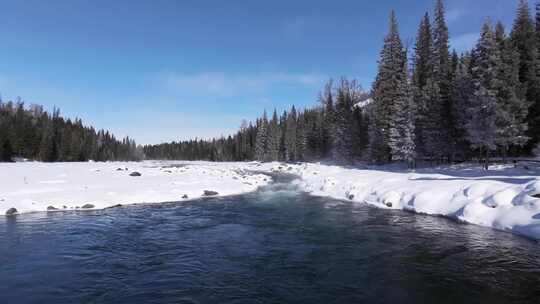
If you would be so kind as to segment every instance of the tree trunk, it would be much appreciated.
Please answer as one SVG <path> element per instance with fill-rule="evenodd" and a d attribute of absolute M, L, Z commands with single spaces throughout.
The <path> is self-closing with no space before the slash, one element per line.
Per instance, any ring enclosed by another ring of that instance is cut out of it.
<path fill-rule="evenodd" d="M 486 171 L 489 170 L 489 150 L 490 149 L 486 148 L 485 155 L 485 159 L 484 168 Z"/>

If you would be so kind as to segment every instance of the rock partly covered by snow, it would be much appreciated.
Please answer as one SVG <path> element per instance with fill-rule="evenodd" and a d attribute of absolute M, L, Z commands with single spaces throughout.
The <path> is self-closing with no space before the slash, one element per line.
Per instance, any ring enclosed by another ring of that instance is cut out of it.
<path fill-rule="evenodd" d="M 95 162 L 77 163 L 43 163 L 35 162 L 13 163 L 0 163 L 0 214 L 11 215 L 39 211 L 88 210 L 103 209 L 127 204 L 167 202 L 201 198 L 205 190 L 212 189 L 213 195 L 227 196 L 254 191 L 260 186 L 268 184 L 272 179 L 262 174 L 253 174 L 248 171 L 248 164 L 197 162 L 191 162 L 184 164 L 176 162 L 149 162 L 117 162 L 99 163 Z"/>
<path fill-rule="evenodd" d="M 306 164 L 286 165 L 275 163 L 263 164 L 264 170 L 298 174 L 302 178 L 297 182 L 301 189 L 317 196 L 325 196 L 373 205 L 382 208 L 399 209 L 421 213 L 446 216 L 461 221 L 513 232 L 540 240 L 540 169 L 528 170 L 511 166 L 493 166 L 494 170 L 485 171 L 473 166 L 448 167 L 435 169 L 427 169 L 414 172 L 392 167 L 375 167 L 371 169 L 358 169 L 316 164 Z"/>

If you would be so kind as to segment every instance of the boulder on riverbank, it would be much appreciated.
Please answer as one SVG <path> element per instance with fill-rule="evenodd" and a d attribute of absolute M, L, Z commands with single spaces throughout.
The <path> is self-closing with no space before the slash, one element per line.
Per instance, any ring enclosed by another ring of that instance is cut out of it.
<path fill-rule="evenodd" d="M 124 206 L 121 204 L 118 204 L 104 208 L 104 209 L 108 210 L 106 209 L 113 209 L 118 208 Z"/>
<path fill-rule="evenodd" d="M 134 177 L 138 177 L 142 176 L 142 174 L 138 172 L 135 171 L 131 173 L 128 175 Z"/>
<path fill-rule="evenodd" d="M 11 208 L 6 211 L 6 216 L 12 216 L 18 214 L 18 210 L 15 208 Z"/>
<path fill-rule="evenodd" d="M 202 195 L 207 196 L 214 196 L 219 195 L 219 193 L 215 191 L 205 190 L 204 189 L 204 194 Z"/>
<path fill-rule="evenodd" d="M 81 207 L 83 209 L 91 209 L 96 207 L 92 204 L 86 204 Z"/>

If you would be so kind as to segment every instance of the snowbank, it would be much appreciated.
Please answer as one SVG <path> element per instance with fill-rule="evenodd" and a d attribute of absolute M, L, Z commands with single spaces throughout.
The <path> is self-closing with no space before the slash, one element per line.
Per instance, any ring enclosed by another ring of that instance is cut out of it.
<path fill-rule="evenodd" d="M 301 179 L 295 181 L 300 189 L 318 196 L 325 196 L 373 205 L 382 208 L 400 209 L 421 213 L 446 216 L 461 221 L 513 232 L 540 240 L 540 168 L 532 164 L 527 165 L 528 169 L 508 166 L 492 166 L 493 170 L 486 172 L 472 166 L 458 166 L 418 171 L 414 173 L 394 167 L 380 167 L 361 169 L 318 164 L 242 163 L 180 162 L 149 161 L 138 163 L 122 163 L 118 162 L 100 163 L 0 163 L 0 216 L 14 207 L 20 213 L 57 209 L 61 210 L 88 209 L 100 209 L 122 204 L 170 202 L 201 198 L 206 190 L 216 192 L 221 196 L 248 193 L 272 181 L 269 176 L 252 172 L 284 172 L 298 175 Z M 134 172 L 139 172 L 142 176 L 129 176 Z"/>
<path fill-rule="evenodd" d="M 243 170 L 236 165 L 229 163 L 216 164 L 205 162 L 190 162 L 184 165 L 178 162 L 154 162 L 60 163 L 25 162 L 27 163 L 0 163 L 0 215 L 4 215 L 9 209 L 14 208 L 20 213 L 52 210 L 101 209 L 123 204 L 168 202 L 199 198 L 203 196 L 205 190 L 217 192 L 221 196 L 240 194 L 253 191 L 258 187 L 269 183 L 271 178 L 261 174 L 252 174 Z M 136 171 L 142 176 L 129 176 Z"/>
<path fill-rule="evenodd" d="M 461 221 L 513 232 L 540 240 L 540 199 L 533 196 L 540 196 L 540 169 L 527 166 L 529 170 L 507 166 L 492 166 L 493 170 L 487 172 L 472 166 L 458 166 L 435 169 L 423 170 L 413 173 L 400 169 L 389 167 L 378 167 L 370 169 L 349 169 L 341 167 L 316 164 L 284 165 L 274 163 L 262 165 L 266 170 L 293 173 L 302 177 L 298 182 L 300 189 L 318 196 L 325 196 L 365 203 L 382 208 L 401 209 L 421 213 L 445 216 Z"/>

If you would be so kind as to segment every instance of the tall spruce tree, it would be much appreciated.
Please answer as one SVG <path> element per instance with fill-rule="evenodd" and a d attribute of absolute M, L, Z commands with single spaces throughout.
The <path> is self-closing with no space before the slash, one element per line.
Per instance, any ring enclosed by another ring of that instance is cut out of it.
<path fill-rule="evenodd" d="M 456 148 L 456 156 L 463 160 L 468 157 L 470 144 L 467 139 L 467 132 L 466 127 L 471 119 L 469 109 L 473 106 L 469 104 L 472 101 L 474 90 L 472 83 L 471 66 L 471 55 L 467 53 L 462 55 L 458 62 L 454 78 L 452 84 L 452 98 L 454 106 L 453 113 L 456 123 L 456 128 L 453 137 Z"/>
<path fill-rule="evenodd" d="M 334 132 L 333 135 L 334 153 L 333 158 L 338 161 L 348 163 L 352 161 L 353 157 L 353 121 L 352 110 L 356 97 L 357 92 L 355 87 L 355 83 L 350 82 L 345 79 L 341 79 L 340 83 L 337 89 L 336 96 Z"/>
<path fill-rule="evenodd" d="M 497 131 L 496 127 L 497 113 L 497 105 L 498 101 L 497 96 L 498 81 L 497 76 L 497 65 L 500 60 L 500 56 L 492 28 L 490 23 L 486 22 L 483 26 L 481 36 L 472 55 L 472 72 L 473 94 L 469 102 L 470 106 L 468 110 L 470 114 L 466 127 L 468 138 L 472 148 L 479 150 L 484 158 L 484 169 L 488 169 L 490 153 L 496 149 L 496 145 Z"/>
<path fill-rule="evenodd" d="M 287 123 L 287 118 L 288 116 L 287 111 L 284 111 L 281 116 L 280 119 L 280 130 L 281 134 L 280 138 L 279 159 L 281 161 L 287 161 L 286 156 L 286 151 Z"/>
<path fill-rule="evenodd" d="M 540 96 L 539 73 L 538 68 L 539 64 L 538 40 L 540 28 L 535 30 L 535 25 L 531 15 L 527 0 L 520 0 L 518 5 L 517 16 L 514 22 L 510 36 L 510 40 L 519 54 L 519 79 L 521 84 L 525 89 L 525 95 L 530 105 L 529 113 L 527 121 L 529 125 L 529 130 L 528 134 L 531 138 L 526 148 L 529 152 L 535 144 L 540 140 L 540 127 L 538 119 L 540 113 L 539 109 L 540 105 Z"/>
<path fill-rule="evenodd" d="M 333 148 L 334 144 L 334 140 L 333 133 L 334 135 L 335 112 L 334 106 L 333 87 L 333 81 L 329 80 L 325 87 L 324 91 L 320 98 L 321 104 L 321 108 L 323 109 L 323 113 L 322 140 L 321 144 L 322 146 L 322 157 L 329 157 L 332 153 Z"/>
<path fill-rule="evenodd" d="M 255 148 L 255 158 L 260 161 L 266 161 L 268 156 L 268 119 L 265 110 L 263 116 L 260 120 L 257 126 L 257 132 Z"/>
<path fill-rule="evenodd" d="M 279 159 L 279 155 L 281 135 L 279 127 L 279 123 L 276 110 L 274 109 L 272 118 L 269 123 L 268 130 L 268 160 L 272 161 L 276 161 Z"/>
<path fill-rule="evenodd" d="M 447 156 L 452 153 L 453 149 L 451 137 L 451 130 L 456 126 L 453 126 L 452 107 L 450 95 L 451 83 L 451 67 L 449 47 L 449 36 L 448 27 L 446 23 L 444 6 L 442 0 L 437 0 L 435 8 L 433 30 L 433 39 L 434 83 L 431 92 L 435 92 L 438 88 L 438 94 L 433 94 L 429 96 L 429 105 L 433 105 L 433 107 L 428 107 L 428 114 L 432 121 L 430 126 L 431 136 L 430 140 L 431 146 L 427 148 L 428 152 L 432 157 L 439 158 L 444 154 Z M 434 120 L 439 121 L 434 124 Z"/>
<path fill-rule="evenodd" d="M 431 28 L 431 23 L 428 15 L 426 12 L 420 24 L 415 45 L 413 57 L 412 95 L 413 93 L 414 108 L 412 109 L 415 113 L 415 144 L 417 152 L 420 156 L 426 156 L 427 152 L 426 150 L 424 129 L 429 123 L 430 118 L 436 120 L 439 115 L 430 116 L 428 110 L 428 104 L 427 83 L 433 84 L 434 80 L 433 35 Z"/>
<path fill-rule="evenodd" d="M 297 161 L 297 147 L 296 143 L 297 139 L 297 113 L 296 109 L 293 105 L 290 112 L 288 115 L 286 123 L 285 147 L 285 161 Z"/>
<path fill-rule="evenodd" d="M 374 101 L 374 107 L 372 124 L 370 127 L 370 145 L 369 147 L 371 159 L 378 162 L 386 162 L 391 161 L 392 157 L 389 144 L 390 138 L 390 119 L 396 98 L 400 95 L 400 86 L 403 75 L 402 71 L 407 59 L 401 39 L 399 35 L 398 26 L 394 11 L 392 11 L 390 17 L 390 27 L 389 32 L 385 38 L 383 48 L 380 55 L 378 71 L 374 85 L 372 94 Z"/>
<path fill-rule="evenodd" d="M 390 117 L 389 130 L 389 144 L 393 159 L 406 161 L 411 169 L 414 165 L 415 153 L 414 122 L 413 101 L 409 81 L 407 65 L 405 60 L 403 65 L 395 97 Z"/>
<path fill-rule="evenodd" d="M 497 131 L 497 136 L 496 141 L 501 149 L 503 157 L 505 158 L 510 147 L 515 146 L 523 146 L 530 139 L 526 136 L 527 126 L 526 118 L 528 114 L 529 106 L 521 89 L 519 78 L 519 55 L 517 50 L 514 46 L 506 37 L 504 27 L 502 23 L 498 22 L 496 26 L 495 35 L 495 40 L 497 48 L 497 80 L 496 84 L 497 94 L 497 119 L 496 123 Z"/>
<path fill-rule="evenodd" d="M 353 140 L 353 157 L 358 158 L 364 158 L 364 154 L 365 150 L 369 143 L 368 131 L 369 119 L 365 107 L 355 106 L 354 105 L 352 114 L 353 118 L 352 128 Z"/>
<path fill-rule="evenodd" d="M 305 160 L 307 144 L 307 129 L 306 118 L 305 113 L 300 113 L 298 117 L 296 127 L 296 136 L 294 146 L 295 144 L 295 161 L 301 161 Z"/>

